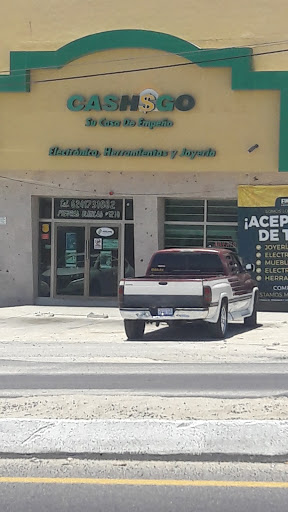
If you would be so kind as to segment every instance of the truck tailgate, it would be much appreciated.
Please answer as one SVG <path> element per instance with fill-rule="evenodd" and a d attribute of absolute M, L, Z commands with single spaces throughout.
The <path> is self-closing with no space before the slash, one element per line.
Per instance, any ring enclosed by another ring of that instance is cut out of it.
<path fill-rule="evenodd" d="M 151 309 L 160 307 L 181 308 L 196 308 L 203 307 L 203 281 L 200 279 L 187 280 L 151 279 L 133 279 L 125 281 L 124 287 L 123 308 L 146 308 Z"/>

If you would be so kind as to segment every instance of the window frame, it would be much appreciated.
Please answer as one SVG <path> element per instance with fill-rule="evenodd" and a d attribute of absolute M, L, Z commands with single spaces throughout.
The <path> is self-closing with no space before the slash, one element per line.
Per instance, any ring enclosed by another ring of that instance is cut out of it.
<path fill-rule="evenodd" d="M 200 199 L 196 198 L 195 197 L 195 201 L 200 201 L 200 200 L 204 202 L 204 220 L 195 222 L 191 221 L 181 221 L 183 220 L 176 221 L 172 221 L 166 220 L 166 200 L 174 199 L 176 201 L 194 200 L 190 198 L 170 198 L 168 197 L 164 199 L 164 225 L 173 225 L 177 226 L 181 225 L 186 226 L 203 226 L 203 247 L 207 247 L 207 226 L 231 226 L 238 227 L 238 222 L 214 222 L 208 221 L 208 201 L 218 201 L 222 200 L 218 198 Z M 228 202 L 235 201 L 236 203 L 236 209 L 237 207 L 237 199 L 227 199 Z M 166 246 L 165 241 L 165 228 L 164 231 L 164 247 Z M 225 200 L 222 201 L 225 202 Z"/>

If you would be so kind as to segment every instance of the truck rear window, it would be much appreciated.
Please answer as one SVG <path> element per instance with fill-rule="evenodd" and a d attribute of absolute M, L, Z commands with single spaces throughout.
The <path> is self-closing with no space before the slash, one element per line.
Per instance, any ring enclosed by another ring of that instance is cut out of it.
<path fill-rule="evenodd" d="M 223 274 L 223 266 L 218 254 L 206 253 L 192 253 L 178 252 L 176 253 L 159 253 L 155 255 L 148 270 L 148 275 L 182 275 L 197 274 L 204 275 L 202 274 L 216 275 Z"/>

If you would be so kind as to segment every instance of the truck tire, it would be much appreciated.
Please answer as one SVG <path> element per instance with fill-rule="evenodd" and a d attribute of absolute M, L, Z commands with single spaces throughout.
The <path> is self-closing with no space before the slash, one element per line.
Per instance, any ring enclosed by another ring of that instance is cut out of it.
<path fill-rule="evenodd" d="M 228 308 L 227 301 L 223 300 L 220 308 L 219 315 L 218 319 L 216 323 L 212 323 L 209 325 L 211 334 L 212 334 L 214 338 L 220 339 L 224 338 L 227 330 L 228 320 Z"/>
<path fill-rule="evenodd" d="M 257 308 L 258 298 L 256 294 L 254 300 L 254 301 L 252 314 L 244 319 L 244 325 L 248 327 L 256 327 L 257 325 Z"/>
<path fill-rule="evenodd" d="M 129 320 L 125 319 L 124 322 L 125 333 L 126 333 L 128 340 L 139 340 L 143 338 L 143 336 L 145 328 L 145 322 L 141 320 Z"/>

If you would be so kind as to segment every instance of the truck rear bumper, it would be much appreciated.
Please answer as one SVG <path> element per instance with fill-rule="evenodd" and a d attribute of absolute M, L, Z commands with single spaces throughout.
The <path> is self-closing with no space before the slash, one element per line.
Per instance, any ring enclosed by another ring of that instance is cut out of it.
<path fill-rule="evenodd" d="M 149 309 L 124 308 L 120 310 L 121 318 L 132 320 L 143 320 L 149 322 L 167 322 L 175 320 L 189 321 L 192 320 L 205 320 L 207 317 L 209 312 L 208 308 L 202 308 L 180 309 L 175 309 L 173 315 L 152 315 Z"/>

